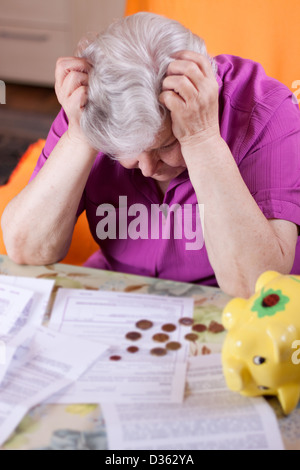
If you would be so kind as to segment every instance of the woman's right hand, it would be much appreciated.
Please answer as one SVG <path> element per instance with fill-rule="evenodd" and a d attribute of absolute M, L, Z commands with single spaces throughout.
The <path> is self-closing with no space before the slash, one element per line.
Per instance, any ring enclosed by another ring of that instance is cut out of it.
<path fill-rule="evenodd" d="M 92 67 L 85 58 L 71 57 L 62 57 L 57 60 L 55 74 L 55 91 L 59 102 L 63 108 L 69 120 L 68 134 L 71 139 L 75 141 L 84 141 L 86 144 L 86 139 L 80 127 L 80 121 L 83 110 L 87 102 L 88 96 L 88 75 Z"/>

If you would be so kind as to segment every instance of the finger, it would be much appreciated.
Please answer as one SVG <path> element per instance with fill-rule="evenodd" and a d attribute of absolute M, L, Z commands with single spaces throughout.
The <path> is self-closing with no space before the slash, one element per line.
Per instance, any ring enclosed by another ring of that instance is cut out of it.
<path fill-rule="evenodd" d="M 164 91 L 159 95 L 159 99 L 160 103 L 164 105 L 168 110 L 172 112 L 176 112 L 176 110 L 179 110 L 184 102 L 184 100 L 177 94 L 173 91 Z"/>
<path fill-rule="evenodd" d="M 162 91 L 173 91 L 178 95 L 186 102 L 197 98 L 198 91 L 195 86 L 193 82 L 187 76 L 183 75 L 170 75 L 165 78 L 162 85 Z"/>
<path fill-rule="evenodd" d="M 77 88 L 73 94 L 70 100 L 69 106 L 69 110 L 71 114 L 76 112 L 77 114 L 79 107 L 82 111 L 87 103 L 88 99 L 87 87 L 82 86 L 82 87 Z"/>
<path fill-rule="evenodd" d="M 210 61 L 208 57 L 202 54 L 193 51 L 185 50 L 184 51 L 180 51 L 178 52 L 174 55 L 175 59 L 180 60 L 184 60 L 191 61 L 197 64 L 201 71 L 206 77 L 211 77 L 209 78 L 215 77 L 215 75 Z"/>
<path fill-rule="evenodd" d="M 198 65 L 194 62 L 186 60 L 174 60 L 169 66 L 167 72 L 167 77 L 172 76 L 172 75 L 177 76 L 181 75 L 187 77 L 197 90 L 199 90 L 204 77 L 204 75 Z"/>
<path fill-rule="evenodd" d="M 87 103 L 88 99 L 88 91 L 87 87 L 83 86 L 81 86 L 74 92 L 75 96 L 78 101 L 79 105 L 81 109 L 84 108 Z"/>
<path fill-rule="evenodd" d="M 55 78 L 58 88 L 61 88 L 66 77 L 71 71 L 75 71 L 85 73 L 89 73 L 92 67 L 86 59 L 70 57 L 62 57 L 57 60 L 55 74 Z"/>
<path fill-rule="evenodd" d="M 88 75 L 85 73 L 73 71 L 71 71 L 66 77 L 63 84 L 64 92 L 65 96 L 69 97 L 73 94 L 76 89 L 82 86 L 86 86 L 87 88 L 88 82 Z"/>

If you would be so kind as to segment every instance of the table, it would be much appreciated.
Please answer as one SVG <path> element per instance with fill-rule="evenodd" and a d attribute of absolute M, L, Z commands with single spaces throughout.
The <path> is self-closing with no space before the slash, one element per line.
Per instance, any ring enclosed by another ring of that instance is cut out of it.
<path fill-rule="evenodd" d="M 221 323 L 222 309 L 231 298 L 217 288 L 126 274 L 93 269 L 62 264 L 57 264 L 46 266 L 20 266 L 15 264 L 6 256 L 0 255 L 0 274 L 38 278 L 55 279 L 55 285 L 45 318 L 45 324 L 51 315 L 51 310 L 56 293 L 59 288 L 70 288 L 118 291 L 160 295 L 194 297 L 194 317 L 198 322 L 208 325 L 212 322 L 217 326 Z M 81 404 L 75 405 L 48 405 L 42 404 L 30 410 L 16 429 L 12 435 L 1 448 L 5 450 L 38 450 L 57 450 L 61 449 L 86 450 L 107 450 L 107 442 L 105 426 L 100 404 L 90 405 Z M 284 417 L 276 398 L 269 398 L 268 401 L 276 413 L 285 446 L 289 450 L 300 450 L 300 403 L 290 416 Z M 217 327 L 199 334 L 199 340 L 190 344 L 190 355 L 208 354 L 212 352 L 220 352 L 226 332 L 222 331 Z"/>

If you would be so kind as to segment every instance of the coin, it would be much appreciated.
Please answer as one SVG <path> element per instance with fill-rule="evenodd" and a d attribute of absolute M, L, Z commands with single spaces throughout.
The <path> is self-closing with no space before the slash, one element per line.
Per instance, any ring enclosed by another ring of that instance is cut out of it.
<path fill-rule="evenodd" d="M 199 306 L 206 302 L 208 299 L 206 298 L 203 298 L 199 299 L 198 300 L 196 299 L 194 300 L 194 304 L 195 306 Z"/>
<path fill-rule="evenodd" d="M 198 335 L 194 333 L 189 333 L 185 335 L 185 339 L 187 339 L 189 341 L 196 341 L 198 339 Z"/>
<path fill-rule="evenodd" d="M 115 355 L 111 356 L 110 355 L 110 360 L 114 361 L 118 361 L 121 360 L 121 356 Z"/>
<path fill-rule="evenodd" d="M 195 321 L 191 318 L 187 317 L 184 317 L 179 320 L 179 322 L 180 324 L 186 326 L 191 326 L 194 322 Z"/>
<path fill-rule="evenodd" d="M 203 332 L 207 330 L 207 326 L 203 324 L 197 323 L 199 324 L 194 324 L 192 328 L 193 331 L 199 332 Z"/>
<path fill-rule="evenodd" d="M 174 342 L 170 342 L 166 344 L 166 348 L 169 350 L 173 350 L 173 351 L 177 350 L 181 348 L 181 344 L 179 342 L 173 341 Z"/>
<path fill-rule="evenodd" d="M 163 356 L 167 354 L 167 350 L 166 349 L 157 347 L 158 348 L 155 348 L 151 349 L 150 353 L 153 355 L 159 356 Z"/>
<path fill-rule="evenodd" d="M 168 332 L 172 332 L 176 330 L 176 325 L 175 325 L 171 323 L 167 323 L 162 326 L 162 330 Z"/>
<path fill-rule="evenodd" d="M 127 349 L 128 352 L 131 353 L 135 353 L 139 351 L 139 348 L 135 346 L 129 346 Z"/>
<path fill-rule="evenodd" d="M 208 329 L 210 332 L 215 333 L 219 333 L 224 331 L 225 329 L 222 324 L 219 323 L 215 321 L 211 321 L 209 326 Z"/>
<path fill-rule="evenodd" d="M 207 355 L 211 354 L 211 350 L 206 346 L 204 345 L 201 350 L 201 354 L 203 355 Z"/>
<path fill-rule="evenodd" d="M 153 335 L 152 339 L 155 341 L 160 342 L 164 342 L 168 340 L 169 339 L 169 335 L 168 335 L 164 333 L 158 333 L 154 335 Z"/>
<path fill-rule="evenodd" d="M 150 329 L 153 325 L 153 324 L 150 320 L 142 319 L 137 322 L 135 326 L 140 329 L 145 330 Z"/>
<path fill-rule="evenodd" d="M 129 332 L 126 334 L 126 338 L 130 340 L 135 341 L 141 338 L 142 335 L 138 332 L 132 331 L 133 332 Z"/>

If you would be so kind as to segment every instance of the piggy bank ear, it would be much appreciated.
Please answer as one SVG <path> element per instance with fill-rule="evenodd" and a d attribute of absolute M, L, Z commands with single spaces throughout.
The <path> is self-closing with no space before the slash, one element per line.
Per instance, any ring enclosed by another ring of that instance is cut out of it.
<path fill-rule="evenodd" d="M 237 325 L 241 319 L 242 317 L 244 320 L 243 312 L 244 314 L 246 303 L 247 303 L 245 299 L 240 298 L 236 298 L 232 300 L 231 300 L 225 307 L 223 311 L 222 318 L 222 323 L 225 329 L 228 331 Z"/>
<path fill-rule="evenodd" d="M 259 292 L 261 289 L 273 280 L 283 275 L 275 271 L 267 271 L 260 275 L 256 283 L 255 290 L 255 292 Z"/>
<path fill-rule="evenodd" d="M 277 396 L 280 403 L 282 407 L 284 413 L 287 415 L 292 412 L 294 408 L 296 408 L 297 405 L 299 401 L 300 395 L 300 385 L 298 384 L 286 384 L 286 385 L 278 389 Z"/>
<path fill-rule="evenodd" d="M 287 326 L 287 325 L 275 323 L 270 323 L 267 328 L 267 335 L 271 338 L 272 342 L 273 350 L 273 356 L 276 363 L 280 363 L 291 360 L 291 346 L 295 340 L 299 339 L 299 335 L 297 334 L 297 330 L 295 326 L 291 324 Z"/>

